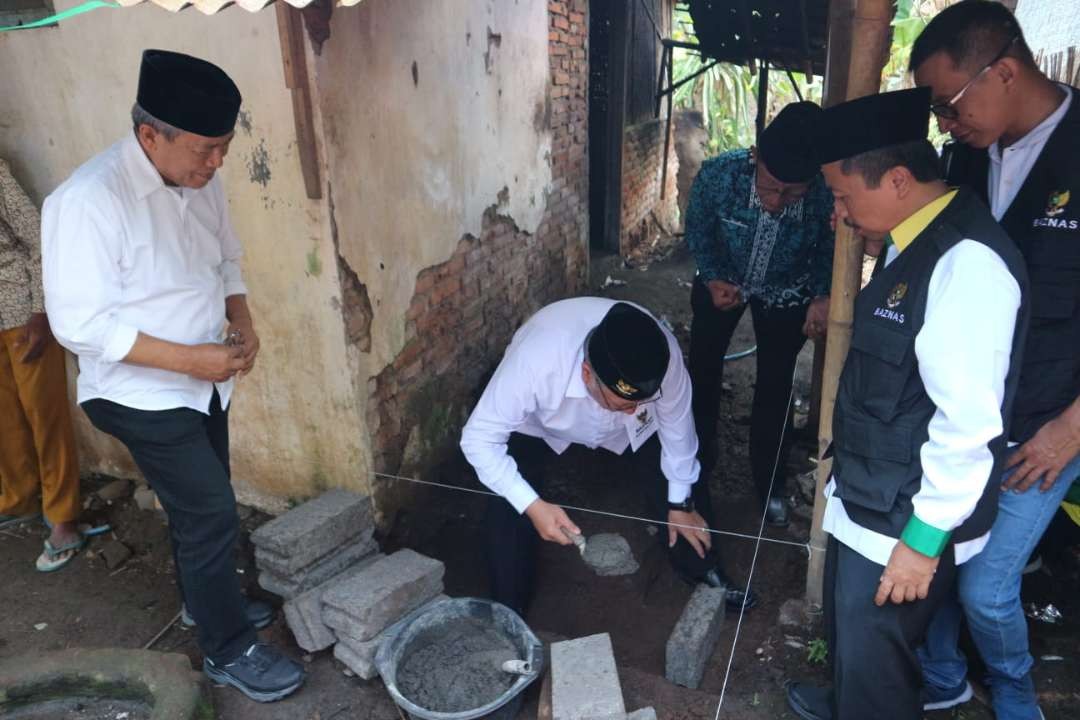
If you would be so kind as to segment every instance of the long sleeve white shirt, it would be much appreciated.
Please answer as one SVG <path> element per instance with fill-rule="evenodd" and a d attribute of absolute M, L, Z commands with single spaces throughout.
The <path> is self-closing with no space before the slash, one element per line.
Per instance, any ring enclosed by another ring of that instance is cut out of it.
<path fill-rule="evenodd" d="M 617 301 L 603 298 L 584 297 L 558 301 L 540 310 L 518 330 L 462 432 L 461 447 L 481 480 L 491 490 L 504 497 L 521 513 L 538 497 L 507 451 L 507 441 L 513 431 L 542 439 L 559 455 L 573 442 L 622 454 L 628 447 L 636 449 L 656 432 L 661 444 L 661 469 L 668 482 L 668 499 L 675 503 L 686 499 L 701 470 L 696 457 L 698 446 L 691 408 L 691 385 L 676 338 L 661 326 L 668 343 L 671 359 L 661 385 L 661 398 L 639 406 L 633 415 L 609 411 L 590 396 L 582 377 L 585 338 Z"/>
<path fill-rule="evenodd" d="M 123 362 L 139 333 L 186 345 L 221 341 L 226 327 L 225 297 L 247 293 L 240 274 L 241 246 L 231 227 L 220 176 L 199 190 L 166 186 L 132 134 L 78 168 L 44 203 L 42 218 L 43 278 L 46 308 L 53 332 L 61 344 L 79 356 L 78 402 L 101 398 L 144 411 L 185 407 L 207 413 L 215 385 L 186 375 Z M 222 406 L 227 408 L 234 382 L 217 383 Z"/>
<path fill-rule="evenodd" d="M 987 444 L 1003 432 L 1001 411 L 1017 312 L 1021 301 L 1020 288 L 1001 258 L 984 244 L 965 239 L 944 253 L 931 274 L 924 324 L 914 340 L 919 374 L 936 409 L 929 423 L 929 438 L 919 451 L 923 475 L 920 491 L 912 498 L 915 517 L 936 528 L 952 531 L 971 515 L 988 481 L 992 483 L 993 456 Z M 846 512 L 842 501 L 834 496 L 835 482 L 830 480 L 825 492 L 827 501 L 823 523 L 824 530 L 871 561 L 886 566 L 897 539 L 870 530 L 855 523 Z M 989 534 L 954 546 L 957 564 L 965 562 L 982 550 L 989 538 Z M 897 257 L 896 247 L 888 247 L 887 264 Z"/>

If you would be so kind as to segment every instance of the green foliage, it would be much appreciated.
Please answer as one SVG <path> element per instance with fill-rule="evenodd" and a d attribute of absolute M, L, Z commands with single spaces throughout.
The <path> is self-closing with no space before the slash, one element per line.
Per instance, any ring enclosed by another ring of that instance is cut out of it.
<path fill-rule="evenodd" d="M 677 90 L 673 99 L 675 108 L 700 111 L 709 137 L 707 154 L 712 155 L 753 145 L 757 110 L 758 75 L 745 66 L 718 63 Z M 931 18 L 956 0 L 897 0 L 897 10 L 892 24 L 893 38 L 889 59 L 882 73 L 882 92 L 912 87 L 912 80 L 907 68 L 913 44 Z M 786 72 L 774 69 L 770 71 L 768 107 L 765 120 L 771 120 L 782 107 L 799 99 Z M 674 52 L 674 77 L 677 82 L 692 75 L 710 62 L 694 51 L 676 48 Z M 803 99 L 821 103 L 824 81 L 818 76 L 807 78 L 801 73 L 792 73 Z M 674 11 L 673 39 L 694 43 L 693 23 L 687 10 L 680 7 Z M 932 121 L 931 126 L 931 141 L 939 148 L 945 138 Z"/>
<path fill-rule="evenodd" d="M 828 650 L 826 641 L 821 638 L 816 638 L 808 643 L 808 654 L 807 661 L 812 664 L 824 665 L 828 656 Z"/>

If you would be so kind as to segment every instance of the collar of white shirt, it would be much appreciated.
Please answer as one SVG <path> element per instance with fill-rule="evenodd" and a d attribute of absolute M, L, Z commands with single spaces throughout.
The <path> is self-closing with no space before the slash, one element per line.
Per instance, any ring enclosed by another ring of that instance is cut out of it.
<path fill-rule="evenodd" d="M 125 169 L 130 177 L 137 199 L 141 200 L 157 190 L 166 187 L 160 174 L 145 153 L 133 132 L 124 141 L 122 146 L 121 155 Z"/>

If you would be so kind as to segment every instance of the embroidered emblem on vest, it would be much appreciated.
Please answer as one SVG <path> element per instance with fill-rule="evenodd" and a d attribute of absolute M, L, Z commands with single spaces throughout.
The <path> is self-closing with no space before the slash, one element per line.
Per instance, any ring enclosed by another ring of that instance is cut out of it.
<path fill-rule="evenodd" d="M 886 306 L 890 309 L 896 308 L 901 302 L 907 293 L 908 287 L 906 283 L 900 282 L 890 292 L 886 301 Z"/>
<path fill-rule="evenodd" d="M 1045 214 L 1049 217 L 1054 217 L 1064 212 L 1065 207 L 1068 203 L 1070 199 L 1070 190 L 1051 192 Z"/>

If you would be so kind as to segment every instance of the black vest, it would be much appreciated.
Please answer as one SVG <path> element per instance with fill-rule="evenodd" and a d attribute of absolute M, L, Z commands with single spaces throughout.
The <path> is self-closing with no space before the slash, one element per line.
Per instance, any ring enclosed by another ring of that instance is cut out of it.
<path fill-rule="evenodd" d="M 1003 469 L 1009 415 L 1018 382 L 1022 341 L 1027 322 L 1027 282 L 1022 257 L 985 206 L 969 191 L 962 188 L 935 220 L 889 265 L 880 269 L 866 287 L 856 296 L 851 347 L 841 374 L 833 419 L 833 472 L 836 482 L 836 495 L 843 500 L 846 513 L 860 526 L 897 539 L 913 513 L 912 498 L 920 491 L 922 476 L 920 448 L 928 439 L 928 427 L 936 408 L 922 381 L 915 352 L 915 339 L 924 322 L 931 273 L 944 253 L 965 238 L 981 242 L 1000 256 L 1021 288 L 1022 303 L 1018 315 L 1002 410 L 1007 432 L 990 443 L 995 465 L 974 513 L 952 534 L 952 541 L 961 542 L 979 537 L 990 529 L 996 515 L 999 482 L 993 481 Z"/>
<path fill-rule="evenodd" d="M 1025 443 L 1048 421 L 1061 414 L 1080 394 L 1080 91 L 1072 88 L 1072 104 L 1048 141 L 1000 223 L 1024 256 L 1030 280 L 1031 322 L 1012 421 L 1012 440 Z M 988 197 L 989 153 L 955 143 L 946 146 L 944 158 L 948 182 L 970 186 L 982 200 Z"/>

